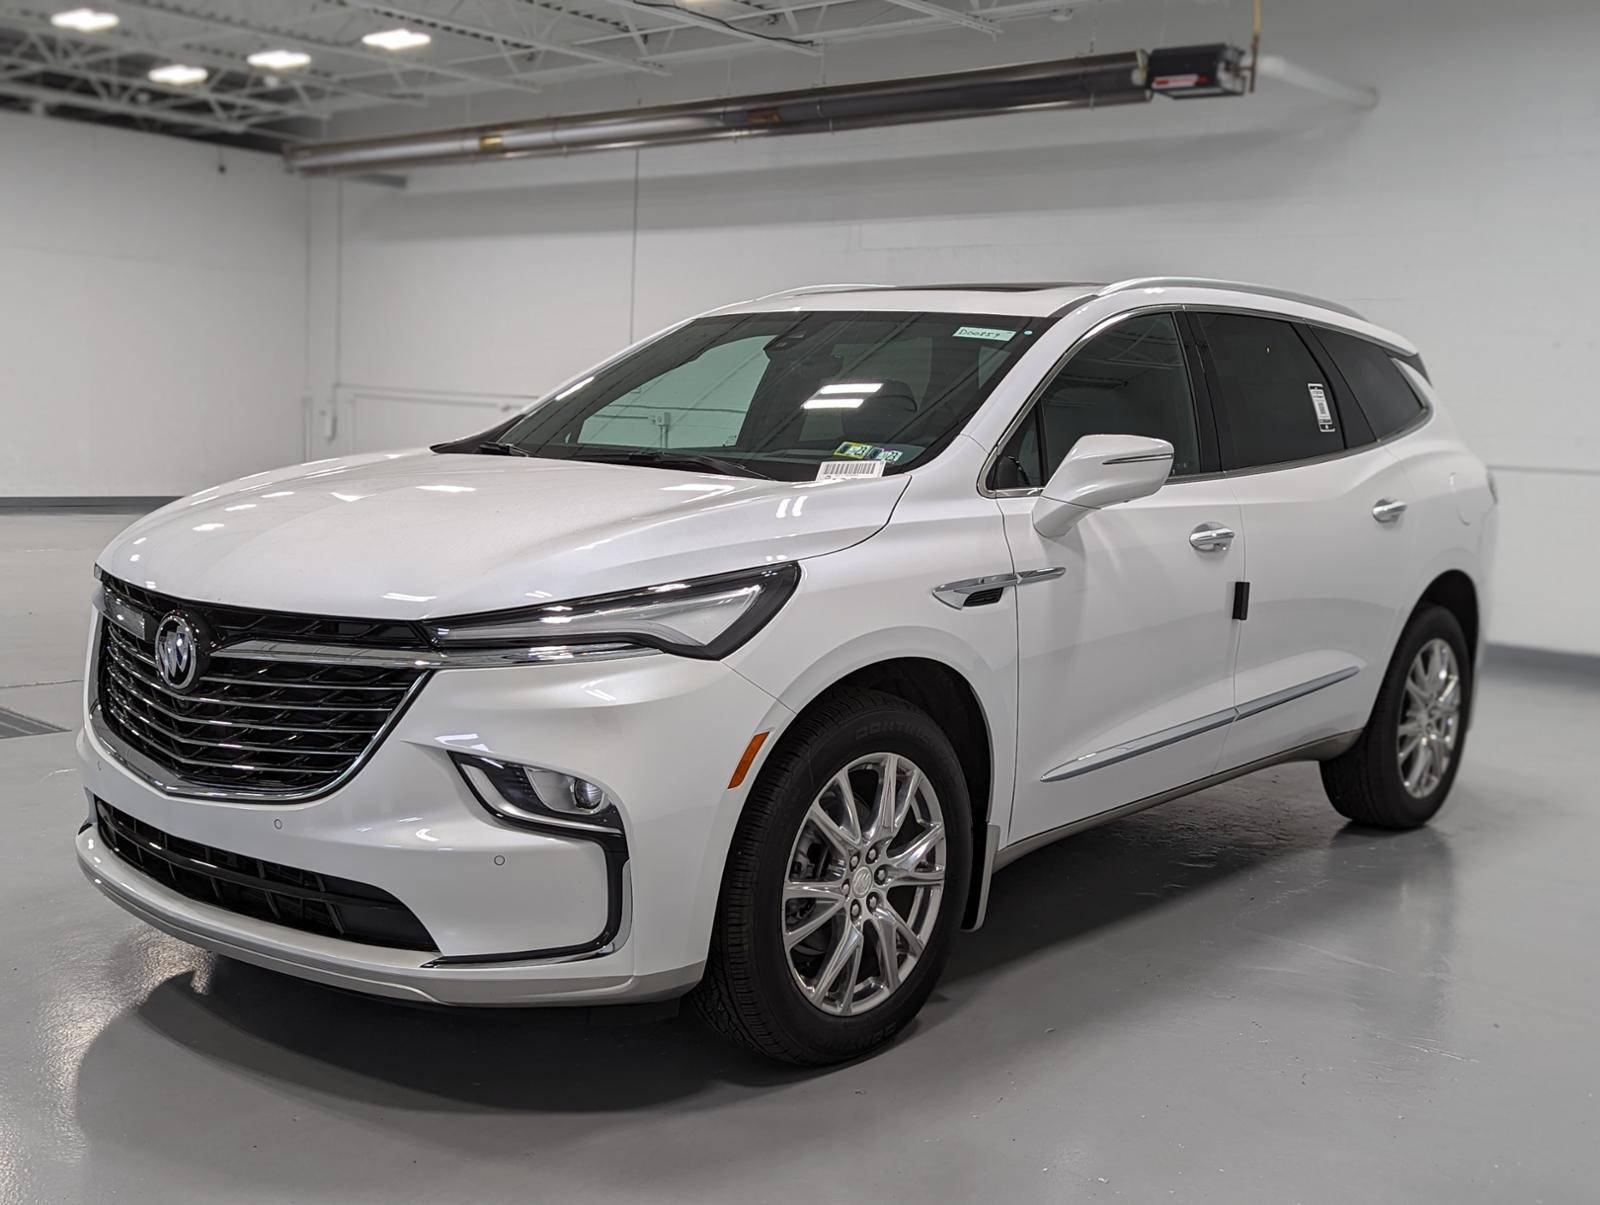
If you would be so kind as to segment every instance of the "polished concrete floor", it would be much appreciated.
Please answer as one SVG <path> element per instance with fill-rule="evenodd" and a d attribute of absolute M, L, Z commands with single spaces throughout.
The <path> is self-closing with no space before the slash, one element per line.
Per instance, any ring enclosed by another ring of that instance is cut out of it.
<path fill-rule="evenodd" d="M 365 1000 L 209 956 L 140 925 L 93 892 L 74 869 L 70 839 L 84 812 L 67 733 L 0 739 L 0 800 L 13 822 L 0 852 L 0 1202 L 806 1201 L 1593 1202 L 1600 1196 L 1600 684 L 1586 670 L 1502 662 L 1483 676 L 1479 716 L 1453 799 L 1431 829 L 1395 836 L 1346 828 L 1323 800 L 1314 767 L 1273 770 L 1092 832 L 1023 860 L 997 878 L 988 927 L 961 939 L 950 971 L 914 1029 L 876 1059 L 819 1074 L 777 1068 L 728 1048 L 684 1018 L 630 1023 L 608 1014 L 427 1011 Z M 90 559 L 124 520 L 113 516 L 0 517 L 0 707 L 70 728 L 76 721 Z"/>

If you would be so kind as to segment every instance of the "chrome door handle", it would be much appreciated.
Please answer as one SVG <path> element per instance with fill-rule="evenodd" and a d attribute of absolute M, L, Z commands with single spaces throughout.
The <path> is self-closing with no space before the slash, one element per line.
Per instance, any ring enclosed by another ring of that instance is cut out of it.
<path fill-rule="evenodd" d="M 1188 538 L 1191 547 L 1200 552 L 1226 551 L 1237 534 L 1231 529 L 1220 524 L 1207 522 L 1201 524 L 1192 530 Z"/>
<path fill-rule="evenodd" d="M 1378 523 L 1389 524 L 1396 522 L 1407 509 L 1407 504 L 1403 501 L 1390 498 L 1382 498 L 1372 508 L 1373 517 Z"/>

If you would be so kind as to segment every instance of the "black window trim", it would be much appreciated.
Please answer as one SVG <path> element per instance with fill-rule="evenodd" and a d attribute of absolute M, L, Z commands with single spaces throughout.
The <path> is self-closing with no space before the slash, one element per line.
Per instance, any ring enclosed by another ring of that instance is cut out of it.
<path fill-rule="evenodd" d="M 1327 349 L 1315 328 L 1310 329 L 1311 339 L 1331 370 L 1338 374 L 1338 379 L 1351 403 L 1361 414 L 1371 437 L 1365 444 L 1347 450 L 1360 451 L 1368 447 L 1385 444 L 1408 434 L 1424 425 L 1433 415 L 1433 407 L 1425 395 L 1419 391 L 1403 370 L 1408 365 L 1425 381 L 1432 384 L 1419 355 L 1402 356 L 1381 342 L 1346 329 L 1331 327 L 1327 328 L 1350 338 L 1360 340 L 1378 349 L 1394 363 L 1408 389 L 1419 404 L 1419 413 L 1406 423 L 1383 436 L 1376 436 L 1359 398 L 1348 384 L 1331 353 Z"/>
<path fill-rule="evenodd" d="M 978 478 L 979 494 L 992 498 L 1038 496 L 1045 486 L 995 489 L 992 480 L 1001 454 L 1017 431 L 1028 421 L 1039 423 L 1038 402 L 1050 384 L 1087 342 L 1124 321 L 1154 314 L 1167 314 L 1173 319 L 1183 351 L 1196 427 L 1200 467 L 1197 472 L 1170 477 L 1168 481 L 1185 483 L 1222 476 L 1215 420 L 1212 412 L 1209 383 L 1198 370 L 1198 336 L 1192 335 L 1187 313 L 1190 307 L 1164 302 L 1121 311 L 1096 324 L 1072 342 L 1041 377 L 986 457 Z M 1045 451 L 1041 430 L 1039 438 L 1041 453 Z"/>
<path fill-rule="evenodd" d="M 1318 464 L 1368 452 L 1413 432 L 1432 418 L 1433 409 L 1422 395 L 1417 393 L 1424 410 L 1416 421 L 1384 437 L 1353 445 L 1349 443 L 1341 409 L 1341 440 L 1346 445 L 1339 450 L 1291 460 L 1220 470 L 1219 476 L 1235 478 Z M 1325 373 L 1335 368 L 1319 342 L 1314 343 L 1315 329 L 1320 324 L 1361 339 L 1366 337 L 1333 324 L 1322 324 L 1269 310 L 1246 309 L 1236 306 L 1187 305 L 1184 310 L 1193 317 L 1206 313 L 1233 314 L 1283 322 L 1295 328 L 1311 354 Z M 1207 375 L 1208 388 L 1215 389 L 1216 377 L 1215 365 L 1198 323 L 1193 324 Z M 1404 357 L 1378 340 L 1366 339 L 1399 363 L 1409 363 L 1417 357 Z M 1219 429 L 1219 441 L 1226 439 L 1226 415 L 1213 405 Z M 1337 406 L 1344 377 L 1329 377 Z"/>
<path fill-rule="evenodd" d="M 1347 450 L 1356 450 L 1375 444 L 1376 436 L 1370 420 L 1356 395 L 1318 334 L 1309 324 L 1295 323 L 1301 337 L 1326 377 L 1333 396 L 1333 407 L 1338 417 L 1341 436 Z"/>
<path fill-rule="evenodd" d="M 1407 353 L 1334 322 L 1295 317 L 1270 309 L 1231 304 L 1166 303 L 1128 308 L 1106 318 L 1075 339 L 1040 380 L 992 448 L 978 475 L 978 491 L 983 497 L 996 498 L 1039 496 L 1043 486 L 994 490 L 989 483 L 1000 454 L 1025 419 L 1029 417 L 1043 389 L 1083 343 L 1109 327 L 1128 318 L 1156 312 L 1169 313 L 1193 332 L 1195 358 L 1203 364 L 1199 376 L 1191 369 L 1191 390 L 1198 415 L 1208 424 L 1214 438 L 1220 443 L 1210 369 L 1210 357 L 1193 316 L 1203 313 L 1228 313 L 1272 319 L 1315 330 L 1322 327 L 1367 340 L 1380 348 L 1398 364 L 1411 366 L 1431 386 L 1431 379 L 1418 353 Z M 1175 479 L 1184 483 L 1221 478 L 1235 478 L 1317 464 L 1363 453 L 1405 437 L 1427 425 L 1436 413 L 1431 402 L 1407 379 L 1423 408 L 1416 420 L 1370 443 L 1296 460 L 1232 470 L 1221 470 L 1217 445 L 1211 448 L 1212 459 L 1207 460 L 1207 448 L 1202 438 L 1202 471 Z"/>

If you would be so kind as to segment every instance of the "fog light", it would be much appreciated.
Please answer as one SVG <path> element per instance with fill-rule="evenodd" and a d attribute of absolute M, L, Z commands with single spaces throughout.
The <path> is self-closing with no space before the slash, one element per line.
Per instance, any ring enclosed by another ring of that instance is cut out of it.
<path fill-rule="evenodd" d="M 585 780 L 575 779 L 572 788 L 573 800 L 580 811 L 591 812 L 600 810 L 608 801 L 602 788 Z"/>
<path fill-rule="evenodd" d="M 567 773 L 479 756 L 456 753 L 451 755 L 479 801 L 500 819 L 527 827 L 550 829 L 568 829 L 589 834 L 622 837 L 623 831 L 617 804 L 600 785 Z"/>

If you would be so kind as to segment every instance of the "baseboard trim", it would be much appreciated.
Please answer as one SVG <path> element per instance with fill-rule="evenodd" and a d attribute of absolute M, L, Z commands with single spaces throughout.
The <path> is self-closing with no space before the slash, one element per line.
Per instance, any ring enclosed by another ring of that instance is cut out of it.
<path fill-rule="evenodd" d="M 0 496 L 0 513 L 145 513 L 176 500 L 176 496 Z"/>
<path fill-rule="evenodd" d="M 1490 643 L 1484 649 L 1484 664 L 1493 670 L 1503 667 L 1555 674 L 1579 676 L 1591 681 L 1600 682 L 1600 655 L 1547 649 L 1508 644 Z"/>

